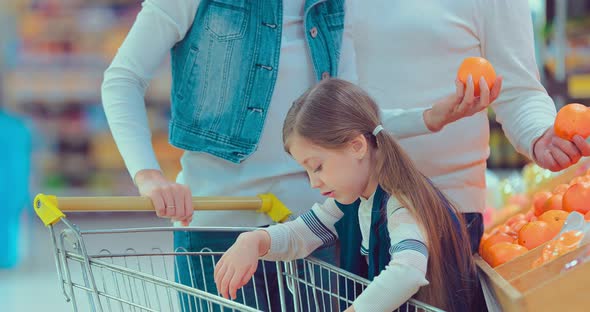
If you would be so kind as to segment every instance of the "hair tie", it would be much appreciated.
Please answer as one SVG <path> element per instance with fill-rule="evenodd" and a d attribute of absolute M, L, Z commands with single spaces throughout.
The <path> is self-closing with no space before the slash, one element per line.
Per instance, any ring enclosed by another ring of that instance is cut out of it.
<path fill-rule="evenodd" d="M 383 126 L 381 125 L 377 125 L 373 131 L 373 133 L 372 131 L 373 136 L 377 136 L 383 129 Z"/>

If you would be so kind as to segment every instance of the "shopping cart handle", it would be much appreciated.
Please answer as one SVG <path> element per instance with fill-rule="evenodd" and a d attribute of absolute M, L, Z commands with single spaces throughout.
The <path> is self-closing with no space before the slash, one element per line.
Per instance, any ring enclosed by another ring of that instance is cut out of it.
<path fill-rule="evenodd" d="M 142 196 L 128 197 L 58 197 L 50 195 L 39 194 L 35 197 L 34 204 L 34 209 L 38 216 L 46 226 L 53 225 L 65 216 L 63 211 L 91 211 L 100 212 L 127 211 L 154 211 L 155 209 L 149 197 Z M 255 210 L 259 212 L 266 213 L 275 222 L 285 222 L 292 213 L 275 195 L 269 193 L 256 196 L 244 197 L 193 197 L 192 201 L 194 210 Z"/>

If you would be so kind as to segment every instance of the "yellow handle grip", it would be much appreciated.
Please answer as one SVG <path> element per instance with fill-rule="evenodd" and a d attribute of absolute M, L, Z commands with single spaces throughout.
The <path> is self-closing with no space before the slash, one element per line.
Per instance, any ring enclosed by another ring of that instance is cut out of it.
<path fill-rule="evenodd" d="M 155 209 L 150 198 L 142 196 L 138 197 L 59 197 L 41 194 L 37 194 L 34 203 L 34 209 L 41 220 L 47 225 L 53 225 L 65 216 L 62 211 L 72 211 L 79 212 L 83 211 L 92 212 L 139 211 L 154 211 Z M 283 222 L 289 217 L 291 213 L 287 207 L 283 204 L 272 194 L 262 194 L 257 196 L 243 197 L 227 197 L 223 196 L 215 197 L 193 197 L 192 204 L 194 210 L 254 210 L 268 214 L 274 222 Z"/>
<path fill-rule="evenodd" d="M 62 197 L 58 198 L 59 208 L 62 211 L 98 211 L 154 211 L 155 209 L 149 197 L 130 197 Z M 253 195 L 252 197 L 193 197 L 192 202 L 194 210 L 256 210 L 261 208 L 262 204 L 262 199 Z"/>

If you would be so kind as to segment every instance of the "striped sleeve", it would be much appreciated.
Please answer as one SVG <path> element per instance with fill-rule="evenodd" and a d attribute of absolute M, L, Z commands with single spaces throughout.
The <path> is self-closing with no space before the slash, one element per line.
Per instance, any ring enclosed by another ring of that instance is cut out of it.
<path fill-rule="evenodd" d="M 408 209 L 401 207 L 399 203 L 395 198 L 391 197 L 387 205 L 388 217 L 387 221 L 391 247 L 390 248 L 391 260 L 384 270 L 377 276 L 359 297 L 353 303 L 355 311 L 391 311 L 396 309 L 413 296 L 423 286 L 429 285 L 426 274 L 428 255 L 427 241 L 420 227 Z"/>
<path fill-rule="evenodd" d="M 267 254 L 262 258 L 266 260 L 281 260 L 285 261 L 302 258 L 306 257 L 317 248 L 334 243 L 338 239 L 334 225 L 344 215 L 332 198 L 328 198 L 323 204 L 315 204 L 309 211 L 292 221 L 271 226 L 265 229 L 269 234 L 271 238 L 271 245 Z"/>
<path fill-rule="evenodd" d="M 388 228 L 390 239 L 390 248 L 391 260 L 390 264 L 402 264 L 413 267 L 425 273 L 426 273 L 428 254 L 427 242 L 423 233 L 415 218 L 408 209 L 401 207 L 397 199 L 391 197 L 388 202 L 387 206 L 388 216 Z"/>

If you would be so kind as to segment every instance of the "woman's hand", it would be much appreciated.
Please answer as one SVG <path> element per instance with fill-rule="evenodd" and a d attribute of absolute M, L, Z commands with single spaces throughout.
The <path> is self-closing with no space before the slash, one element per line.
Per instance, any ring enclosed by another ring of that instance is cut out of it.
<path fill-rule="evenodd" d="M 579 135 L 574 136 L 573 141 L 564 140 L 556 135 L 553 126 L 550 126 L 545 132 L 534 144 L 533 150 L 535 161 L 540 167 L 550 170 L 554 172 L 563 170 L 575 164 L 583 157 L 590 156 L 590 144 L 584 138 Z"/>
<path fill-rule="evenodd" d="M 487 108 L 492 102 L 496 100 L 500 93 L 502 85 L 502 77 L 497 77 L 491 90 L 482 76 L 479 83 L 480 89 L 480 96 L 476 97 L 474 91 L 474 84 L 470 75 L 466 87 L 458 80 L 455 82 L 456 86 L 456 93 L 441 100 L 435 103 L 432 108 L 424 111 L 424 120 L 428 129 L 434 132 L 438 132 L 446 125 L 462 118 L 471 116 Z"/>
<path fill-rule="evenodd" d="M 161 171 L 145 169 L 138 172 L 135 177 L 135 182 L 141 195 L 147 196 L 151 199 L 158 216 L 164 218 L 169 218 L 175 221 L 180 221 L 186 227 L 192 220 L 193 212 L 191 191 L 187 186 L 169 181 L 165 178 Z"/>

